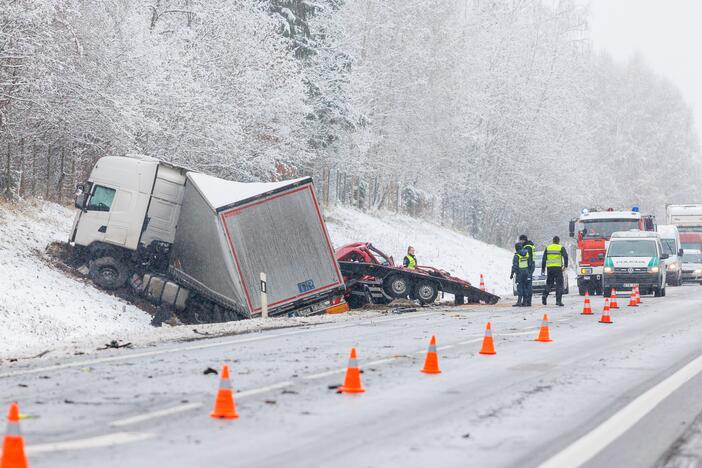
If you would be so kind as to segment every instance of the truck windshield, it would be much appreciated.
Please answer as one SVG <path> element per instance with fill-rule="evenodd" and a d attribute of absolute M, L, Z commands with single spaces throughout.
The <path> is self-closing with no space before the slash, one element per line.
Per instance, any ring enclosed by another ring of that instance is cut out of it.
<path fill-rule="evenodd" d="M 668 254 L 671 255 L 677 255 L 677 252 L 675 248 L 675 239 L 661 239 L 662 249 L 663 252 Z"/>
<path fill-rule="evenodd" d="M 639 229 L 639 221 L 635 219 L 608 219 L 604 220 L 586 220 L 581 222 L 581 231 L 583 239 L 609 239 L 614 232 L 622 231 L 637 230 Z"/>
<path fill-rule="evenodd" d="M 630 240 L 618 240 L 611 242 L 607 254 L 608 257 L 653 257 L 657 256 L 657 251 L 655 241 L 651 240 L 633 239 Z"/>

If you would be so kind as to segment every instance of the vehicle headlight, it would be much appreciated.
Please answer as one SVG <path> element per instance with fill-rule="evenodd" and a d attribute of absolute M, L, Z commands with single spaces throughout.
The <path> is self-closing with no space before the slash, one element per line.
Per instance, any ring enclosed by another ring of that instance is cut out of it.
<path fill-rule="evenodd" d="M 677 265 L 673 263 L 674 264 L 671 264 L 667 265 L 667 270 L 670 271 L 676 271 L 677 269 Z"/>
<path fill-rule="evenodd" d="M 606 266 L 605 268 L 604 266 L 604 273 L 610 274 L 614 273 L 614 269 L 615 268 Z"/>
<path fill-rule="evenodd" d="M 649 267 L 649 272 L 654 273 L 658 273 L 660 269 L 658 266 L 652 266 L 654 267 Z"/>
<path fill-rule="evenodd" d="M 581 268 L 580 271 L 580 273 L 584 275 L 588 275 L 591 274 L 592 270 L 591 268 Z"/>
<path fill-rule="evenodd" d="M 702 275 L 702 269 L 697 269 L 693 272 L 697 275 Z"/>

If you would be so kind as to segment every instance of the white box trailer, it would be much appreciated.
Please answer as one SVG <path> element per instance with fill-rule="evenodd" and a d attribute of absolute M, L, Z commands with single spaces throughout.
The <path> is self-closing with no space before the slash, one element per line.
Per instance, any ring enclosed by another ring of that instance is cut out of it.
<path fill-rule="evenodd" d="M 666 205 L 667 224 L 671 224 L 677 226 L 680 232 L 702 232 L 702 204 L 684 204 L 680 205 Z"/>
<path fill-rule="evenodd" d="M 76 215 L 70 239 L 89 261 L 91 280 L 107 289 L 122 288 L 131 278 L 131 284 L 155 303 L 172 305 L 178 311 L 191 311 L 193 321 L 217 321 L 258 316 L 261 312 L 259 279 L 261 272 L 267 274 L 269 315 L 281 314 L 295 310 L 304 315 L 319 312 L 330 306 L 331 299 L 343 296 L 344 284 L 314 191 L 311 178 L 269 183 L 242 183 L 224 180 L 147 158 L 104 157 L 97 162 L 89 179 L 76 194 Z"/>
<path fill-rule="evenodd" d="M 179 283 L 196 290 L 214 301 L 235 309 L 250 317 L 261 314 L 260 291 L 260 273 L 266 273 L 269 314 L 275 315 L 291 309 L 313 311 L 313 304 L 335 292 L 342 292 L 344 283 L 314 192 L 311 177 L 273 183 L 238 183 L 192 172 L 187 174 L 184 196 L 169 265 L 169 273 Z"/>

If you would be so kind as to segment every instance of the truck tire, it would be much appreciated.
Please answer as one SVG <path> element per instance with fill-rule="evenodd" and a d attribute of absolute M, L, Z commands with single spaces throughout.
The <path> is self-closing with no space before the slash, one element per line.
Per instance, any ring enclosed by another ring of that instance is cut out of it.
<path fill-rule="evenodd" d="M 129 271 L 126 265 L 113 257 L 102 257 L 90 262 L 89 275 L 92 281 L 99 286 L 105 289 L 112 290 L 117 289 L 125 285 L 129 275 Z"/>
<path fill-rule="evenodd" d="M 428 281 L 420 281 L 415 285 L 414 290 L 414 296 L 422 305 L 429 304 L 433 303 L 436 299 L 438 295 L 438 288 L 435 283 Z"/>
<path fill-rule="evenodd" d="M 386 294 L 394 298 L 405 298 L 409 295 L 410 291 L 410 284 L 409 279 L 404 276 L 399 274 L 395 274 L 387 277 L 383 282 L 383 288 Z"/>

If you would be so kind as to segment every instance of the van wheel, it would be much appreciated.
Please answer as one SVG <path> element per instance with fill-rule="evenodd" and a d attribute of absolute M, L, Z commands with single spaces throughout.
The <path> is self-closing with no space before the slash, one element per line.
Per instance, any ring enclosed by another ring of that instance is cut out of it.
<path fill-rule="evenodd" d="M 655 288 L 654 291 L 654 297 L 661 297 L 662 295 L 662 289 L 660 288 Z"/>
<path fill-rule="evenodd" d="M 90 262 L 89 275 L 92 281 L 99 286 L 105 289 L 112 290 L 117 289 L 125 285 L 129 275 L 129 271 L 126 265 L 113 257 L 102 257 Z"/>

